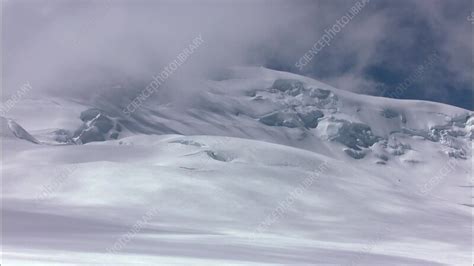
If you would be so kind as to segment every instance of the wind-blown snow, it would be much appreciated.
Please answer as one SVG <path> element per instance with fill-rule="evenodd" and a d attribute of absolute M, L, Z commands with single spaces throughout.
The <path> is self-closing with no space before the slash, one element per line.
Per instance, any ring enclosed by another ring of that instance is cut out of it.
<path fill-rule="evenodd" d="M 359 95 L 339 90 L 306 77 L 260 68 L 236 68 L 220 81 L 206 81 L 201 95 L 184 107 L 171 100 L 168 104 L 157 105 L 151 100 L 130 117 L 123 115 L 113 102 L 71 103 L 63 99 L 47 100 L 30 100 L 11 112 L 17 131 L 2 131 L 3 147 L 3 261 L 4 265 L 59 264 L 114 265 L 140 263 L 144 265 L 179 264 L 221 265 L 229 263 L 262 265 L 268 263 L 326 265 L 467 265 L 471 264 L 472 214 L 471 146 L 473 135 L 473 114 L 467 110 L 430 102 L 398 100 Z M 96 130 L 106 140 L 79 145 L 73 138 L 77 129 Z M 116 141 L 109 134 L 119 132 Z"/>

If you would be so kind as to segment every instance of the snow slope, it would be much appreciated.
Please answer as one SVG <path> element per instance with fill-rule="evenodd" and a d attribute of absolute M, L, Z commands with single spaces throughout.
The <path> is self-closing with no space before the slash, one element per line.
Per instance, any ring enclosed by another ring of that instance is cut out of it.
<path fill-rule="evenodd" d="M 200 83 L 199 94 L 187 103 L 171 99 L 159 104 L 152 99 L 130 117 L 125 116 L 111 98 L 90 102 L 70 102 L 64 99 L 32 99 L 16 107 L 10 115 L 30 133 L 40 144 L 2 135 L 4 155 L 2 161 L 3 237 L 3 264 L 8 265 L 43 265 L 66 264 L 102 265 L 225 264 L 398 265 L 470 265 L 472 258 L 472 156 L 473 112 L 446 105 L 419 101 L 405 101 L 352 94 L 301 76 L 259 68 L 235 68 L 219 79 Z M 72 135 L 84 127 L 104 135 L 104 141 L 82 144 L 57 137 Z M 103 125 L 84 118 L 90 108 L 98 108 L 104 117 L 106 129 L 119 133 L 117 141 L 107 137 L 111 131 L 100 131 Z"/>

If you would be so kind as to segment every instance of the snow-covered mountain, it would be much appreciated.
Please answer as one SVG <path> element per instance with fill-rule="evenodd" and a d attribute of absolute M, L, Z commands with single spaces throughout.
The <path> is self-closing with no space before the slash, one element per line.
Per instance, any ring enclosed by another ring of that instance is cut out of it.
<path fill-rule="evenodd" d="M 471 111 L 438 103 L 390 99 L 356 94 L 334 88 L 309 78 L 262 68 L 233 68 L 217 79 L 196 83 L 193 95 L 187 99 L 167 97 L 163 91 L 143 102 L 142 106 L 130 115 L 123 111 L 133 97 L 123 92 L 89 101 L 58 99 L 26 99 L 18 103 L 7 118 L 2 118 L 3 161 L 4 263 L 16 265 L 67 263 L 103 264 L 138 263 L 145 265 L 173 264 L 264 264 L 269 263 L 325 265 L 469 265 L 471 260 L 472 220 L 472 140 L 474 136 L 474 117 Z M 114 91 L 130 91 L 122 83 Z"/>

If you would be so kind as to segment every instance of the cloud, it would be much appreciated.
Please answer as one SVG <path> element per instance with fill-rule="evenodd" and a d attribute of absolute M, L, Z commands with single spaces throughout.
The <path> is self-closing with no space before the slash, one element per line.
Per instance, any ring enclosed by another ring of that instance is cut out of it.
<path fill-rule="evenodd" d="M 202 34 L 205 43 L 172 78 L 176 81 L 185 78 L 203 75 L 229 65 L 240 65 L 246 63 L 248 51 L 268 36 L 276 33 L 280 27 L 285 25 L 298 17 L 297 7 L 292 6 L 285 2 L 271 1 L 242 2 L 237 5 L 230 1 L 201 1 L 197 4 L 193 1 L 120 1 L 101 2 L 93 1 L 68 2 L 48 1 L 14 1 L 5 4 L 5 38 L 4 45 L 6 84 L 8 89 L 13 90 L 26 80 L 30 81 L 36 92 L 74 95 L 87 94 L 108 83 L 126 79 L 147 82 L 173 60 L 197 35 Z"/>
<path fill-rule="evenodd" d="M 36 94 L 63 94 L 72 97 L 86 98 L 99 92 L 115 93 L 109 89 L 115 83 L 127 84 L 127 93 L 133 95 L 151 81 L 152 77 L 163 70 L 197 34 L 202 34 L 205 43 L 192 56 L 167 82 L 166 90 L 199 90 L 194 81 L 204 76 L 216 76 L 225 67 L 245 64 L 260 65 L 311 76 L 343 89 L 372 94 L 376 94 L 401 82 L 434 51 L 440 52 L 440 62 L 406 93 L 403 97 L 434 100 L 471 108 L 464 96 L 472 92 L 471 23 L 465 19 L 470 13 L 470 0 L 450 2 L 437 0 L 429 1 L 370 1 L 350 23 L 301 71 L 294 66 L 295 62 L 310 49 L 323 33 L 353 6 L 356 1 L 341 0 L 333 1 L 245 1 L 193 1 L 189 0 L 177 1 L 166 0 L 158 1 L 91 1 L 65 2 L 49 0 L 19 0 L 4 3 L 4 70 L 7 95 L 29 80 Z M 122 95 L 124 90 L 116 89 Z"/>
<path fill-rule="evenodd" d="M 292 57 L 294 62 L 313 46 L 329 27 L 334 24 L 356 1 L 331 1 L 313 10 L 313 14 L 302 31 L 295 30 L 291 39 L 307 47 L 302 50 L 300 45 L 292 45 L 285 41 L 286 36 L 281 35 L 277 42 L 281 45 L 272 47 L 272 51 L 280 51 L 268 55 L 267 66 L 311 76 L 339 88 L 364 93 L 377 95 L 382 91 L 393 89 L 407 78 L 433 53 L 439 53 L 441 59 L 400 97 L 437 101 L 472 109 L 472 71 L 473 67 L 472 56 L 472 26 L 466 18 L 470 13 L 472 1 L 466 0 L 451 2 L 437 0 L 429 1 L 401 0 L 403 1 L 371 1 L 334 39 L 329 47 L 324 47 L 302 71 L 296 68 L 288 67 Z M 280 48 L 287 45 L 292 48 Z"/>

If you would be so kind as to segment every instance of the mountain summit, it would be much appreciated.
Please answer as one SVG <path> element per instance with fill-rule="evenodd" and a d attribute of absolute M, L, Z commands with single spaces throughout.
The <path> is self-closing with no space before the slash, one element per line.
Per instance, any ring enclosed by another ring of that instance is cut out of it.
<path fill-rule="evenodd" d="M 217 79 L 198 82 L 196 93 L 186 99 L 163 89 L 147 99 L 135 112 L 128 114 L 122 111 L 132 98 L 120 93 L 86 102 L 63 99 L 26 99 L 13 108 L 8 119 L 2 119 L 3 161 L 4 261 L 23 265 L 50 255 L 59 264 L 76 263 L 79 257 L 84 264 L 110 263 L 181 264 L 221 265 L 230 263 L 263 264 L 282 263 L 286 264 L 389 265 L 464 265 L 470 263 L 472 204 L 471 150 L 474 128 L 473 112 L 459 108 L 432 102 L 390 99 L 357 94 L 337 89 L 307 77 L 261 68 L 233 68 Z"/>

